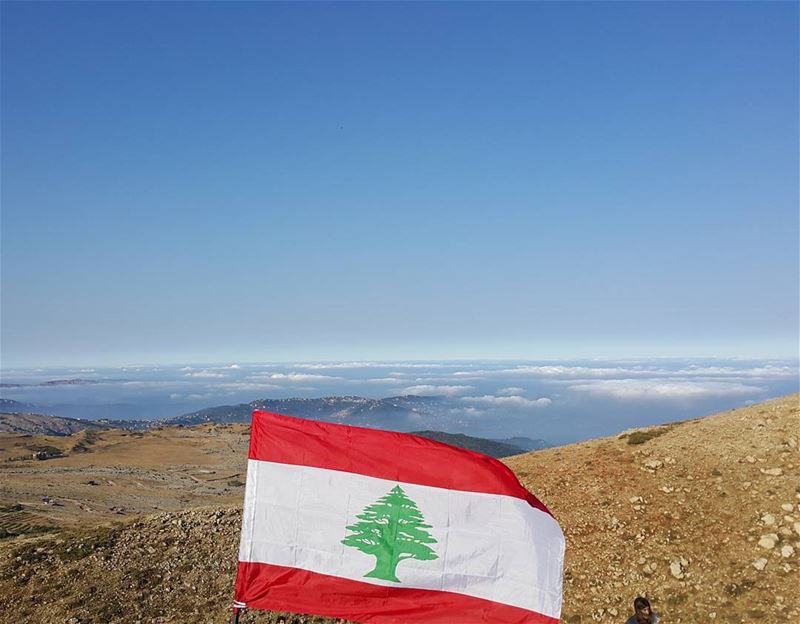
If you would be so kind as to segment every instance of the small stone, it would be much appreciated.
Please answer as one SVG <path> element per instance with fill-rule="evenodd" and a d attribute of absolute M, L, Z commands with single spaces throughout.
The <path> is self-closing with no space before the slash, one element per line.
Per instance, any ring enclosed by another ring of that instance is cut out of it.
<path fill-rule="evenodd" d="M 788 545 L 784 545 L 781 549 L 781 556 L 785 558 L 791 557 L 795 554 L 795 550 L 792 546 L 787 544 Z"/>
<path fill-rule="evenodd" d="M 777 468 L 761 469 L 762 473 L 767 475 L 770 476 L 780 476 L 784 473 L 783 472 L 781 468 L 775 467 Z"/>
<path fill-rule="evenodd" d="M 758 559 L 752 563 L 753 567 L 760 571 L 764 570 L 768 562 L 769 561 L 765 558 L 760 558 Z"/>
<path fill-rule="evenodd" d="M 775 517 L 773 514 L 769 513 L 764 513 L 761 517 L 761 521 L 764 525 L 771 526 L 775 524 Z"/>
<path fill-rule="evenodd" d="M 758 543 L 759 546 L 765 549 L 770 549 L 774 548 L 778 541 L 778 537 L 775 533 L 768 534 L 762 535 Z"/>
<path fill-rule="evenodd" d="M 796 522 L 794 523 L 793 524 L 793 528 L 795 532 L 799 535 L 800 535 L 800 522 Z"/>
<path fill-rule="evenodd" d="M 681 557 L 680 559 L 673 560 L 670 564 L 670 571 L 672 575 L 676 578 L 681 579 L 685 577 L 686 568 L 688 567 L 688 562 L 685 558 Z"/>
<path fill-rule="evenodd" d="M 792 512 L 794 508 L 793 504 L 789 503 L 785 503 L 781 505 L 781 509 L 786 512 Z"/>
<path fill-rule="evenodd" d="M 642 503 L 643 501 L 642 497 L 640 496 L 634 496 L 629 499 L 629 502 L 632 504 L 638 503 Z"/>
<path fill-rule="evenodd" d="M 650 460 L 645 463 L 646 470 L 647 469 L 651 471 L 655 471 L 662 467 L 664 463 L 659 460 Z"/>
<path fill-rule="evenodd" d="M 750 455 L 749 455 L 745 457 L 745 461 L 752 464 L 756 462 L 756 458 Z"/>
<path fill-rule="evenodd" d="M 751 482 L 747 481 L 742 483 L 742 489 L 744 490 L 748 490 L 751 486 L 752 485 Z"/>

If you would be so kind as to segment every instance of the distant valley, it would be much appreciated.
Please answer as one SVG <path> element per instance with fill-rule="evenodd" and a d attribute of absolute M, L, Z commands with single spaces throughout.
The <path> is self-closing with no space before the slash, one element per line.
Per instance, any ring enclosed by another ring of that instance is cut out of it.
<path fill-rule="evenodd" d="M 3 399 L 0 403 L 0 432 L 36 435 L 63 436 L 86 430 L 122 429 L 132 431 L 140 431 L 169 426 L 193 426 L 207 424 L 249 424 L 253 409 L 264 410 L 315 420 L 358 426 L 409 432 L 495 457 L 503 457 L 548 447 L 547 441 L 518 436 L 501 439 L 489 439 L 471 436 L 458 432 L 464 428 L 447 405 L 447 401 L 438 397 L 402 396 L 380 399 L 345 396 L 310 399 L 297 398 L 285 399 L 260 399 L 249 403 L 212 407 L 164 420 L 77 419 L 36 413 L 36 406 Z"/>

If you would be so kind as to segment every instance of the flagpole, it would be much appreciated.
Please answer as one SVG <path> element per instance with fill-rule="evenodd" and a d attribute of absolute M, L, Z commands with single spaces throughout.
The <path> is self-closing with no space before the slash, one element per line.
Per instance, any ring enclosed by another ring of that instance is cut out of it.
<path fill-rule="evenodd" d="M 240 608 L 235 606 L 233 608 L 232 624 L 239 624 L 239 622 Z"/>

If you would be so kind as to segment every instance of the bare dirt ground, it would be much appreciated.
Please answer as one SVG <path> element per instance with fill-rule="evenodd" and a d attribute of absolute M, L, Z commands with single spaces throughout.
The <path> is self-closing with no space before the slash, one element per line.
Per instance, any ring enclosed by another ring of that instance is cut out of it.
<path fill-rule="evenodd" d="M 800 622 L 800 452 L 800 396 L 794 396 L 686 422 L 511 458 L 506 462 L 549 507 L 561 524 L 567 539 L 567 551 L 563 618 L 566 622 L 621 621 L 636 594 L 647 595 L 667 622 Z"/>
<path fill-rule="evenodd" d="M 523 482 L 547 504 L 564 529 L 567 541 L 563 622 L 625 622 L 636 594 L 648 595 L 665 622 L 800 622 L 800 506 L 800 396 L 796 395 L 700 419 L 635 431 L 580 444 L 521 455 L 505 460 Z M 173 428 L 139 434 L 102 431 L 85 452 L 69 450 L 79 438 L 0 438 L 0 504 L 5 527 L 16 514 L 26 514 L 57 531 L 0 539 L 0 622 L 36 621 L 49 624 L 228 622 L 237 556 L 247 432 L 245 426 L 210 426 L 187 429 Z M 44 460 L 20 459 L 35 446 L 59 446 L 69 457 Z M 276 614 L 251 612 L 241 622 L 272 622 Z"/>
<path fill-rule="evenodd" d="M 67 436 L 29 436 L 12 433 L 0 433 L 0 535 L 17 532 L 20 526 L 28 527 L 27 532 L 93 525 L 99 522 L 160 511 L 171 511 L 211 504 L 224 505 L 242 503 L 249 427 L 242 425 L 203 425 L 194 428 L 171 427 L 143 432 L 130 432 L 121 430 L 86 431 Z M 36 452 L 65 455 L 42 460 L 31 459 Z"/>

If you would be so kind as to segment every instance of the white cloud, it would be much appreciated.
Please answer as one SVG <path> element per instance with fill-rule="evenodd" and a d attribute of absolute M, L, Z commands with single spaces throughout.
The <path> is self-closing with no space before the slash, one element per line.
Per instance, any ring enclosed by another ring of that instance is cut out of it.
<path fill-rule="evenodd" d="M 696 399 L 731 396 L 750 396 L 763 392 L 762 388 L 735 382 L 715 381 L 673 381 L 652 379 L 646 380 L 623 379 L 619 380 L 599 380 L 568 386 L 571 390 L 593 396 L 608 397 L 621 400 L 661 400 Z"/>
<path fill-rule="evenodd" d="M 508 387 L 506 388 L 502 388 L 497 391 L 497 395 L 502 396 L 507 396 L 522 395 L 527 391 L 523 388 L 519 387 Z"/>
<path fill-rule="evenodd" d="M 268 376 L 269 379 L 293 382 L 318 381 L 323 381 L 342 380 L 342 378 L 338 377 L 314 374 L 293 372 L 288 374 L 280 373 L 275 373 Z"/>
<path fill-rule="evenodd" d="M 276 390 L 281 390 L 284 388 L 278 385 L 262 382 L 253 381 L 251 382 L 243 381 L 245 382 L 236 382 L 224 383 L 214 386 L 214 388 L 229 391 L 253 391 Z"/>
<path fill-rule="evenodd" d="M 185 374 L 186 377 L 207 378 L 224 378 L 225 376 L 224 374 L 207 370 L 201 370 L 203 371 L 189 372 Z"/>
<path fill-rule="evenodd" d="M 542 397 L 537 399 L 530 399 L 520 396 L 504 396 L 485 395 L 481 396 L 461 397 L 462 401 L 497 407 L 535 408 L 539 408 L 546 407 L 552 404 L 552 400 L 546 397 Z"/>
<path fill-rule="evenodd" d="M 464 385 L 418 385 L 409 387 L 403 389 L 402 392 L 409 395 L 430 396 L 445 396 L 452 397 L 474 389 L 472 386 Z"/>
<path fill-rule="evenodd" d="M 797 377 L 799 372 L 796 366 L 780 366 L 768 364 L 763 366 L 748 367 L 714 366 L 690 366 L 677 370 L 654 366 L 610 367 L 567 366 L 563 365 L 521 366 L 500 371 L 504 374 L 521 374 L 556 380 L 560 378 L 575 379 L 595 379 L 664 378 L 677 379 L 703 377 L 713 379 L 750 378 L 777 379 Z"/>
<path fill-rule="evenodd" d="M 632 376 L 646 375 L 649 376 L 653 374 L 652 370 L 634 368 L 610 367 L 595 367 L 552 365 L 544 366 L 520 366 L 513 369 L 506 369 L 500 372 L 507 374 L 523 374 L 548 378 L 561 377 L 618 377 L 627 375 Z"/>
<path fill-rule="evenodd" d="M 723 367 L 703 367 L 691 366 L 672 373 L 676 376 L 687 376 L 749 378 L 790 378 L 797 377 L 799 372 L 797 367 L 789 366 L 766 365 L 757 367 L 747 368 Z"/>
<path fill-rule="evenodd" d="M 300 363 L 290 364 L 294 368 L 316 369 L 320 370 L 333 369 L 384 368 L 405 368 L 414 369 L 418 368 L 427 369 L 446 368 L 447 365 L 439 363 L 422 363 L 400 362 L 380 362 L 358 361 L 350 362 L 320 363 Z"/>
<path fill-rule="evenodd" d="M 173 393 L 169 395 L 169 398 L 172 400 L 177 400 L 183 397 L 182 396 L 182 395 L 178 393 Z"/>

